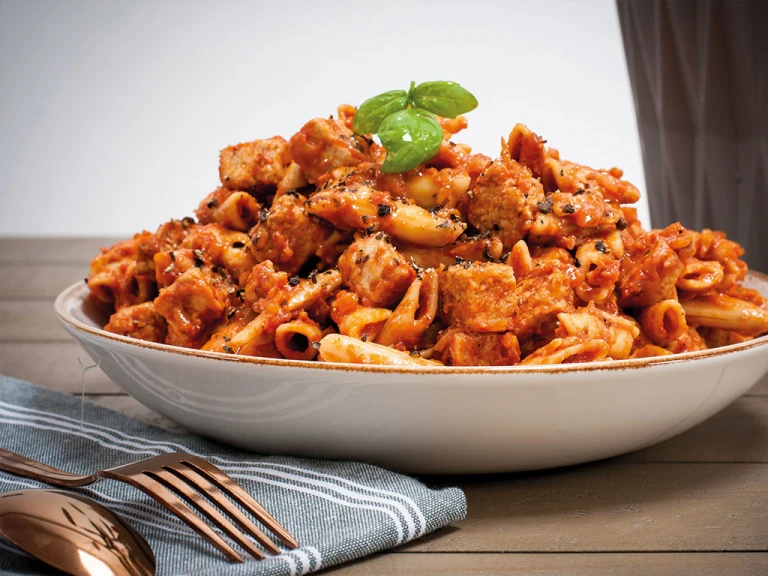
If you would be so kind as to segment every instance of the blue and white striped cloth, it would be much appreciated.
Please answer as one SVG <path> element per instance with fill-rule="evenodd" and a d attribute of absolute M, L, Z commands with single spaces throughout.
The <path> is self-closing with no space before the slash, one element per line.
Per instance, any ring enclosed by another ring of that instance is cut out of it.
<path fill-rule="evenodd" d="M 83 474 L 164 453 L 182 451 L 202 456 L 236 479 L 299 540 L 301 548 L 259 561 L 251 560 L 241 564 L 232 564 L 179 520 L 141 492 L 125 484 L 110 480 L 76 490 L 111 508 L 146 537 L 156 555 L 159 575 L 295 575 L 309 573 L 399 545 L 465 517 L 466 501 L 463 493 L 457 488 L 433 490 L 414 479 L 367 464 L 255 455 L 193 436 L 173 434 L 87 402 L 84 420 L 81 424 L 81 400 L 0 375 L 0 446 L 34 459 L 74 473 Z M 12 575 L 56 573 L 0 537 L 0 573 Z M 46 486 L 41 483 L 0 472 L 0 492 Z"/>

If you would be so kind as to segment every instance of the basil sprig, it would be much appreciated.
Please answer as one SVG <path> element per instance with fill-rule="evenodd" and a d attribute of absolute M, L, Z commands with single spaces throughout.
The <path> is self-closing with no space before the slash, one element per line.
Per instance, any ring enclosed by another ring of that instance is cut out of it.
<path fill-rule="evenodd" d="M 377 134 L 388 154 L 380 170 L 386 173 L 396 173 L 405 172 L 434 157 L 442 144 L 443 132 L 434 114 L 450 118 L 470 111 L 478 106 L 477 99 L 468 91 L 456 83 L 447 81 L 433 81 L 416 85 L 412 82 L 409 91 L 395 90 L 383 93 L 366 100 L 358 109 L 353 122 L 354 131 L 359 134 Z"/>

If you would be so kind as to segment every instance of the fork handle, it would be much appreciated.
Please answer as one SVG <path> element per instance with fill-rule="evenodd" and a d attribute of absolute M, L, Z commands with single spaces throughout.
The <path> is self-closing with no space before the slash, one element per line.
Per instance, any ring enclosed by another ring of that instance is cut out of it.
<path fill-rule="evenodd" d="M 7 450 L 0 448 L 0 470 L 44 482 L 51 485 L 64 487 L 79 486 L 90 483 L 89 478 L 75 475 L 66 472 Z"/>

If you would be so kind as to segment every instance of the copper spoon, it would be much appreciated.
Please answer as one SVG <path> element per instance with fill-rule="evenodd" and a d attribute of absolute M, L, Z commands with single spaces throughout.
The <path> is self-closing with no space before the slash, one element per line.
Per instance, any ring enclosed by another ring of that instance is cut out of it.
<path fill-rule="evenodd" d="M 77 494 L 45 489 L 30 489 L 10 492 L 0 494 L 0 533 L 19 547 L 40 560 L 73 576 L 153 576 L 155 572 L 155 557 L 146 540 L 130 526 L 109 510 L 91 499 Z"/>

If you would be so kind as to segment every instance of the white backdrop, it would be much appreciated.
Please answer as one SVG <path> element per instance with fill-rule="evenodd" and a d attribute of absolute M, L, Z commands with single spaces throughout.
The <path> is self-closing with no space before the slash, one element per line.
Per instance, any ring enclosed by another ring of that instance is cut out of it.
<path fill-rule="evenodd" d="M 559 149 L 563 157 L 599 167 L 620 166 L 630 180 L 644 191 L 640 146 L 616 10 L 613 0 L 484 0 L 431 2 L 427 0 L 347 1 L 174 1 L 0 0 L 0 235 L 126 235 L 143 228 L 153 230 L 161 221 L 190 214 L 201 198 L 217 185 L 218 150 L 230 144 L 280 134 L 289 137 L 310 117 L 331 115 L 340 102 L 356 104 L 381 91 L 408 87 L 410 81 L 457 80 L 476 95 L 481 105 L 469 115 L 470 128 L 457 138 L 494 157 L 498 154 L 500 137 L 507 135 L 515 122 L 524 122 Z M 648 223 L 645 203 L 640 216 Z"/>

